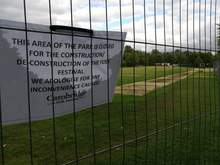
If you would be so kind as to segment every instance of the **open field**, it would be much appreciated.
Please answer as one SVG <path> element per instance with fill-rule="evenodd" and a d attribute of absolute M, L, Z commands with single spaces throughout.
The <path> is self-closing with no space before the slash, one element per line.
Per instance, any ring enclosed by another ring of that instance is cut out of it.
<path fill-rule="evenodd" d="M 172 84 L 178 81 L 185 79 L 189 76 L 198 72 L 198 70 L 193 70 L 195 71 L 190 70 L 190 71 L 178 73 L 172 75 L 168 75 L 168 77 L 165 73 L 166 76 L 144 81 L 140 81 L 133 83 L 125 84 L 117 86 L 115 90 L 115 94 L 119 94 L 128 95 L 143 96 L 147 93 L 149 93 L 155 90 L 156 89 L 164 87 Z"/>
<path fill-rule="evenodd" d="M 85 156 L 93 152 L 94 145 L 96 153 L 95 159 L 97 165 L 109 164 L 110 159 L 112 165 L 118 165 L 123 163 L 127 165 L 140 164 L 177 164 L 198 165 L 203 164 L 218 165 L 220 161 L 220 136 L 219 89 L 219 82 L 211 69 L 207 71 L 202 70 L 194 72 L 185 78 L 152 91 L 142 96 L 125 95 L 115 94 L 113 101 L 110 105 L 110 115 L 108 115 L 108 110 L 107 105 L 98 106 L 94 108 L 94 137 L 92 134 L 92 111 L 89 109 L 76 113 L 76 125 L 77 133 L 75 137 L 73 126 L 73 114 L 57 117 L 55 123 L 57 164 L 63 164 L 75 159 L 77 154 L 78 158 Z M 28 124 L 19 124 L 3 127 L 5 165 L 23 165 L 30 164 Z M 55 162 L 53 130 L 53 124 L 52 120 L 45 120 L 32 123 L 33 160 L 36 165 L 51 165 Z M 133 83 L 132 74 L 132 68 L 124 68 L 123 75 L 123 84 Z M 144 68 L 139 66 L 136 70 L 136 81 L 145 81 Z M 155 77 L 155 72 L 154 67 L 148 67 L 148 76 L 147 80 L 153 80 Z M 93 164 L 94 158 L 89 158 L 78 161 L 80 165 Z M 157 67 L 157 77 L 164 77 L 164 69 Z M 174 73 L 187 72 L 186 68 L 182 68 L 176 67 Z M 166 68 L 166 76 L 173 74 L 171 68 Z M 107 150 L 110 146 L 118 146 L 113 149 Z M 75 144 L 77 144 L 77 153 L 76 148 Z"/>
<path fill-rule="evenodd" d="M 185 67 L 174 67 L 172 68 L 171 66 L 167 67 L 165 67 L 165 73 L 164 71 L 164 67 L 162 66 L 157 66 L 155 71 L 155 67 L 153 66 L 149 66 L 145 67 L 142 66 L 138 67 L 123 67 L 120 73 L 119 72 L 119 77 L 117 83 L 117 85 L 126 84 L 142 81 L 146 80 L 150 80 L 155 79 L 155 77 L 156 75 L 156 78 L 163 77 L 181 72 L 186 72 L 187 70 L 187 68 Z M 122 80 L 121 77 L 121 72 L 122 74 Z M 146 75 L 145 73 L 146 71 Z"/>

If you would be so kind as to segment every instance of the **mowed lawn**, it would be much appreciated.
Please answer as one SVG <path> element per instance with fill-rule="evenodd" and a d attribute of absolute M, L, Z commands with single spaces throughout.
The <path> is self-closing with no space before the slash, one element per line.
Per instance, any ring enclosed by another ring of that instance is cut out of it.
<path fill-rule="evenodd" d="M 98 106 L 94 108 L 94 136 L 92 132 L 92 111 L 89 109 L 76 113 L 76 136 L 74 130 L 73 114 L 63 116 L 55 119 L 55 130 L 56 140 L 54 144 L 54 136 L 53 122 L 51 119 L 32 123 L 32 139 L 33 161 L 35 165 L 53 165 L 57 159 L 57 164 L 63 164 L 75 159 L 80 158 L 94 152 L 94 146 L 97 153 L 94 157 L 81 160 L 77 163 L 83 165 L 90 164 L 97 164 L 101 165 L 106 164 L 118 165 L 123 163 L 127 165 L 142 164 L 177 164 L 198 165 L 203 164 L 218 165 L 220 161 L 220 136 L 219 91 L 219 81 L 211 69 L 205 71 L 200 68 L 200 72 L 196 72 L 187 78 L 165 87 L 152 92 L 144 96 L 115 95 L 113 101 L 109 107 L 109 114 L 107 105 Z M 19 124 L 17 125 L 5 126 L 3 129 L 4 159 L 6 165 L 23 165 L 30 164 L 29 128 L 27 124 Z M 125 68 L 123 75 L 123 83 L 128 83 L 132 82 L 132 68 Z M 137 81 L 141 81 L 145 80 L 144 67 L 136 67 Z M 148 67 L 148 79 L 155 79 L 155 67 Z M 158 67 L 156 71 L 157 77 L 161 77 L 165 74 L 163 68 Z M 177 67 L 173 69 L 178 73 L 179 71 L 184 72 L 188 69 Z M 166 75 L 172 74 L 172 68 L 166 68 Z M 110 150 L 104 150 L 116 145 L 120 145 L 118 147 Z M 99 153 L 99 151 L 107 151 L 103 153 Z M 55 157 L 55 148 L 56 150 L 56 160 Z"/>
<path fill-rule="evenodd" d="M 150 80 L 153 79 L 170 75 L 178 73 L 183 72 L 183 73 L 187 71 L 187 68 L 185 67 L 174 67 L 168 66 L 164 68 L 164 66 L 155 66 L 157 67 L 152 66 L 148 66 L 144 67 L 145 66 L 140 66 L 138 67 L 123 67 L 120 71 L 117 83 L 117 85 L 125 84 L 142 81 L 146 80 Z M 189 67 L 189 71 L 191 70 Z"/>

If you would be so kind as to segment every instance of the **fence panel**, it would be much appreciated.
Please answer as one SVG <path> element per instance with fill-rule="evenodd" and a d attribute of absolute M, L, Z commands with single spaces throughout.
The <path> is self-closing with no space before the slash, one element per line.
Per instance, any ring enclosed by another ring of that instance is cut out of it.
<path fill-rule="evenodd" d="M 218 0 L 126 0 L 97 1 L 49 0 L 32 1 L 26 0 L 13 2 L 5 0 L 0 0 L 0 8 L 2 12 L 0 19 L 0 48 L 1 52 L 0 69 L 0 143 L 1 147 L 0 161 L 2 165 L 23 164 L 54 164 L 58 165 L 85 164 L 184 164 L 218 164 L 220 151 L 220 118 L 219 110 L 220 106 L 219 69 L 219 34 L 218 29 L 220 14 L 218 10 L 220 4 Z"/>

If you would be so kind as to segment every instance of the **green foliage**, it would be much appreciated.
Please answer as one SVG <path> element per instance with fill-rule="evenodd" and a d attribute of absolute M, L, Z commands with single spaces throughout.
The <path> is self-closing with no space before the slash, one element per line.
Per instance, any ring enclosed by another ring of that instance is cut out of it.
<path fill-rule="evenodd" d="M 167 52 L 165 53 L 155 49 L 150 52 L 144 52 L 139 50 L 135 50 L 130 46 L 126 45 L 125 48 L 123 63 L 123 66 L 131 67 L 132 66 L 144 66 L 149 65 L 147 66 L 152 66 L 158 63 L 163 63 L 178 64 L 184 66 L 193 66 L 197 67 L 203 65 L 201 66 L 205 66 L 209 67 L 213 66 L 214 56 L 210 53 L 212 52 L 198 52 L 182 51 L 178 50 L 178 49 L 173 52 Z"/>
<path fill-rule="evenodd" d="M 218 34 L 217 38 L 218 44 L 218 49 L 217 56 L 219 60 L 220 56 L 220 24 L 216 26 L 218 26 Z"/>

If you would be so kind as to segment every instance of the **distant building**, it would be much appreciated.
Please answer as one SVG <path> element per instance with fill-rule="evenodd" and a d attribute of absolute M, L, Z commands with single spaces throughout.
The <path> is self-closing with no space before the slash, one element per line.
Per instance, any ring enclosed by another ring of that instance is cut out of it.
<path fill-rule="evenodd" d="M 170 66 L 170 63 L 158 63 L 154 64 L 157 66 Z"/>
<path fill-rule="evenodd" d="M 206 66 L 206 64 L 205 63 L 201 63 L 198 65 L 202 68 L 205 68 Z"/>

